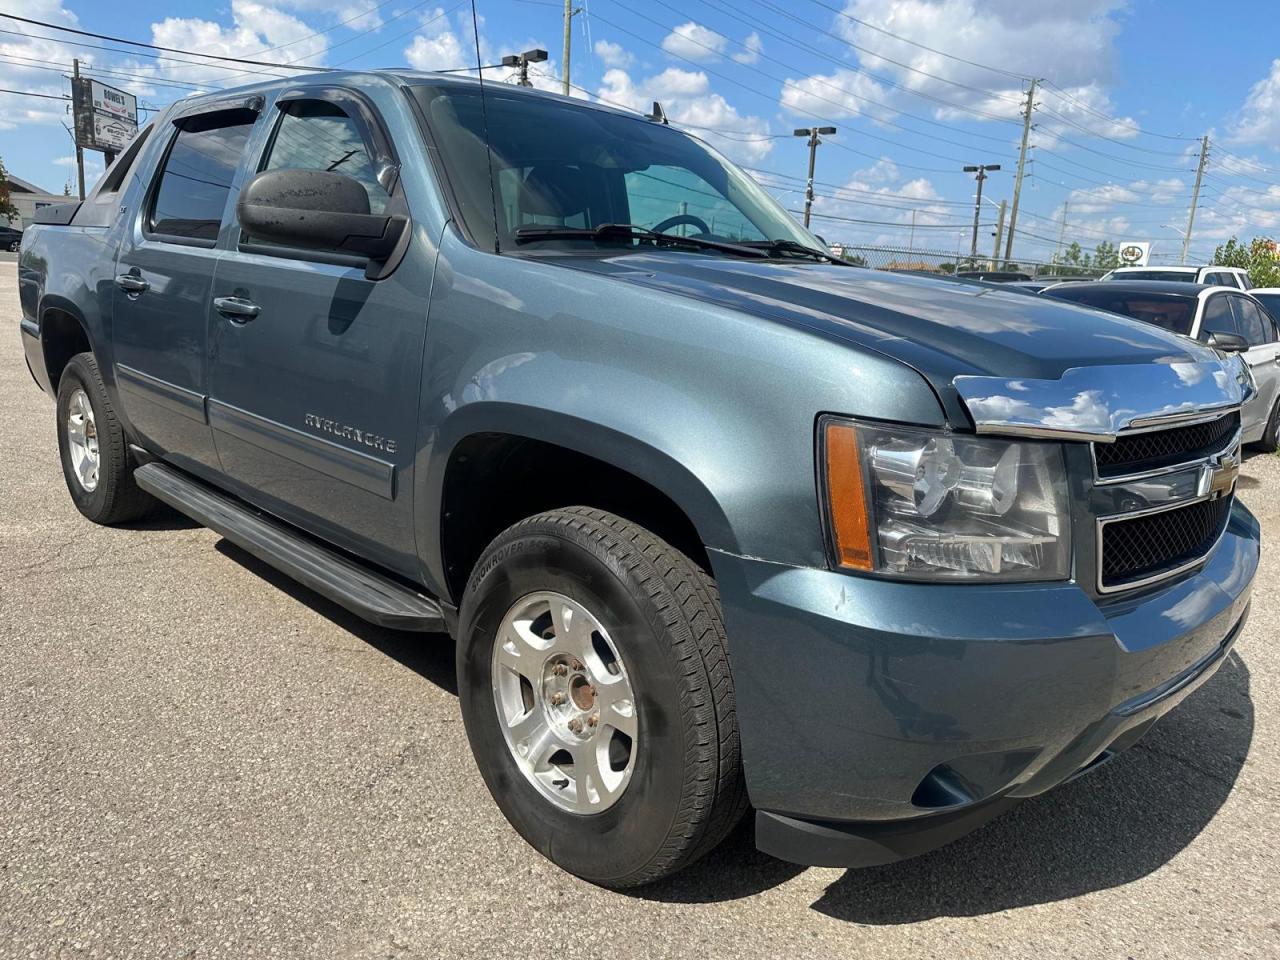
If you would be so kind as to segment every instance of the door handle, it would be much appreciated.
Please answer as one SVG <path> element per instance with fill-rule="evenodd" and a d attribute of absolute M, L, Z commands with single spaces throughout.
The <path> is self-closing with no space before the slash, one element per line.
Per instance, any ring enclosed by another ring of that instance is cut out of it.
<path fill-rule="evenodd" d="M 122 290 L 128 293 L 141 293 L 147 291 L 150 286 L 149 282 L 135 274 L 120 274 L 115 279 L 115 284 Z"/>
<path fill-rule="evenodd" d="M 244 323 L 257 317 L 261 311 L 261 307 L 255 303 L 238 297 L 218 297 L 213 300 L 214 307 L 221 314 L 236 322 Z"/>

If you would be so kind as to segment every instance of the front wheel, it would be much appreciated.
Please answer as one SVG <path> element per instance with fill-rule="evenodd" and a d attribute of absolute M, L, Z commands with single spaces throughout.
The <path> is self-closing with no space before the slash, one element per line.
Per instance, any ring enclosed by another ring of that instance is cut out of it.
<path fill-rule="evenodd" d="M 462 604 L 458 662 L 460 698 L 469 741 L 486 784 L 507 819 L 534 848 L 566 870 L 600 885 L 619 888 L 652 882 L 677 871 L 716 845 L 737 824 L 746 808 L 732 686 L 715 582 L 681 553 L 642 528 L 603 511 L 578 506 L 541 514 L 513 526 L 493 541 L 473 573 Z"/>

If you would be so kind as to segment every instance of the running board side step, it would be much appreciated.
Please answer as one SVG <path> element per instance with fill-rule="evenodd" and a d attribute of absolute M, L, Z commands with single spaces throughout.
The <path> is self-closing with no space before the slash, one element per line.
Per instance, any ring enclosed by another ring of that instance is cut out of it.
<path fill-rule="evenodd" d="M 164 463 L 152 462 L 135 469 L 134 476 L 138 487 L 270 565 L 367 621 L 389 628 L 423 632 L 447 632 L 447 627 L 438 602 L 358 563 L 277 521 L 262 515 L 233 498 L 187 476 Z"/>

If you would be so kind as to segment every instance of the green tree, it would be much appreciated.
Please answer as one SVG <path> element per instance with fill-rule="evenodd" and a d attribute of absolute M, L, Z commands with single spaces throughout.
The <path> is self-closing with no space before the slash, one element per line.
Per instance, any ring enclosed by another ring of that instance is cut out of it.
<path fill-rule="evenodd" d="M 1239 242 L 1237 237 L 1233 237 L 1216 248 L 1213 259 L 1213 264 L 1241 268 L 1247 270 L 1251 283 L 1258 287 L 1280 286 L 1280 258 L 1275 241 L 1264 237 L 1254 237 L 1247 246 Z"/>
<path fill-rule="evenodd" d="M 1096 245 L 1093 261 L 1094 268 L 1100 270 L 1110 270 L 1119 266 L 1119 256 L 1116 247 L 1109 241 L 1105 240 Z"/>
<path fill-rule="evenodd" d="M 7 224 L 18 218 L 19 212 L 11 200 L 7 171 L 1 158 L 0 161 L 0 216 L 4 217 Z"/>

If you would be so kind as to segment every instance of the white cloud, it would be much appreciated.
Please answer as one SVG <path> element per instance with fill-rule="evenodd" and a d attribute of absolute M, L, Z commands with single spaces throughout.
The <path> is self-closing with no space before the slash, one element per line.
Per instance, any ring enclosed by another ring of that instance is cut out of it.
<path fill-rule="evenodd" d="M 1273 143 L 1280 138 L 1280 58 L 1272 61 L 1269 74 L 1253 85 L 1232 127 L 1230 135 L 1234 141 L 1242 143 Z"/>
<path fill-rule="evenodd" d="M 753 64 L 757 62 L 763 49 L 763 43 L 758 33 L 753 31 L 743 43 L 745 49 L 733 55 L 732 59 L 741 64 Z"/>
<path fill-rule="evenodd" d="M 701 71 L 691 71 L 672 67 L 637 83 L 625 70 L 614 68 L 605 73 L 597 95 L 603 100 L 647 112 L 655 100 L 661 103 L 666 114 L 676 124 L 686 124 L 697 128 L 690 131 L 725 153 L 743 162 L 759 161 L 771 151 L 774 142 L 766 135 L 767 125 L 760 117 L 742 115 L 719 94 L 712 91 L 708 75 Z"/>
<path fill-rule="evenodd" d="M 634 56 L 620 44 L 602 39 L 596 41 L 593 48 L 596 55 L 607 67 L 615 67 L 628 68 L 634 61 Z"/>
<path fill-rule="evenodd" d="M 404 56 L 409 65 L 416 69 L 427 71 L 448 69 L 464 66 L 469 62 L 474 63 L 474 41 L 465 50 L 461 41 L 444 16 L 444 11 L 438 8 L 423 16 L 424 27 L 431 27 L 427 31 L 416 34 L 409 46 L 404 49 Z"/>
<path fill-rule="evenodd" d="M 69 83 L 55 71 L 42 68 L 54 63 L 68 63 L 77 56 L 90 65 L 95 61 L 90 50 L 80 54 L 74 48 L 56 40 L 2 36 L 0 40 L 0 87 L 58 97 L 69 95 Z M 64 101 L 0 93 L 0 130 L 10 130 L 27 123 L 56 124 L 69 120 Z M 63 8 L 61 0 L 0 0 L 0 11 L 10 12 L 26 17 L 75 27 L 79 23 L 75 14 Z"/>
<path fill-rule="evenodd" d="M 797 80 L 788 78 L 782 90 L 781 103 L 785 108 L 809 117 L 828 119 L 853 118 L 868 112 L 868 100 L 883 101 L 886 96 L 885 88 L 863 73 L 843 68 L 838 68 L 831 73 L 814 75 Z"/>
<path fill-rule="evenodd" d="M 673 56 L 695 61 L 706 61 L 716 59 L 722 55 L 728 42 L 726 37 L 694 21 L 689 21 L 674 28 L 663 40 L 661 44 L 663 50 Z"/>
<path fill-rule="evenodd" d="M 1106 122 L 1090 112 L 1115 113 L 1102 87 L 1112 74 L 1119 23 L 1114 14 L 1126 6 L 1125 0 L 1088 0 L 1066 5 L 1028 4 L 1019 0 L 847 0 L 841 15 L 832 17 L 831 29 L 855 46 L 859 67 L 891 79 L 907 90 L 887 88 L 853 69 L 840 68 L 789 82 L 781 93 L 784 107 L 804 108 L 825 117 L 852 116 L 869 112 L 861 96 L 914 112 L 929 108 L 937 119 L 977 119 L 970 110 L 1015 121 L 1025 95 L 1018 75 L 1052 77 L 1070 99 L 1050 90 L 1038 98 L 1054 112 L 1112 137 L 1134 135 L 1131 125 Z M 947 58 L 849 19 L 864 20 L 921 44 L 978 63 L 993 64 L 1016 76 L 1009 76 Z M 1046 137 L 1054 134 L 1063 123 L 1046 114 L 1039 118 Z M 934 98 L 932 105 L 906 91 Z"/>
<path fill-rule="evenodd" d="M 314 36 L 317 28 L 276 8 L 251 0 L 231 0 L 232 27 L 197 18 L 170 17 L 151 25 L 152 42 L 159 45 L 217 55 L 251 60 L 258 57 L 283 63 L 322 64 L 328 45 L 326 35 Z M 170 58 L 135 67 L 131 72 L 203 86 L 253 82 L 263 72 L 250 66 L 232 70 L 206 63 L 180 64 Z"/>

